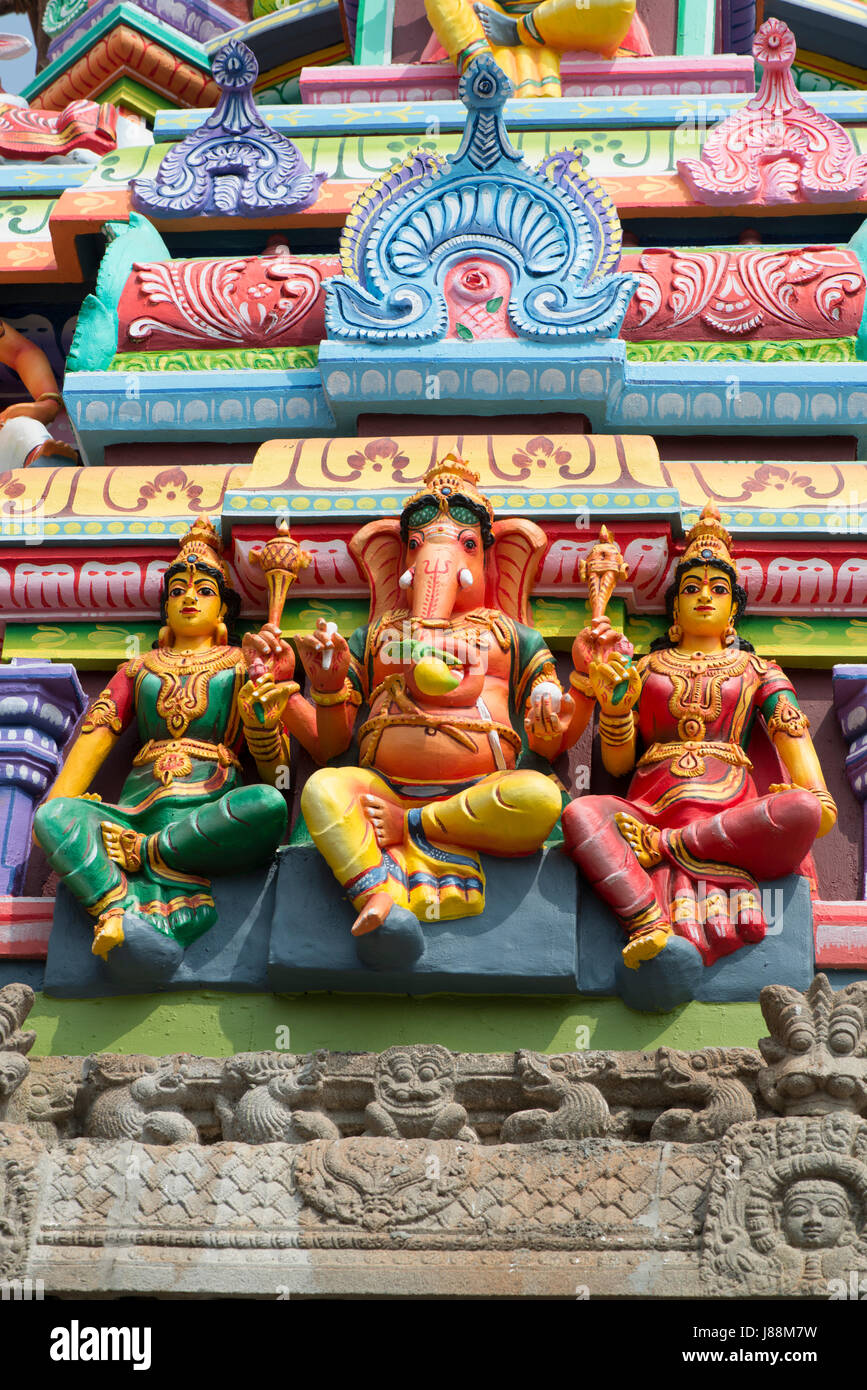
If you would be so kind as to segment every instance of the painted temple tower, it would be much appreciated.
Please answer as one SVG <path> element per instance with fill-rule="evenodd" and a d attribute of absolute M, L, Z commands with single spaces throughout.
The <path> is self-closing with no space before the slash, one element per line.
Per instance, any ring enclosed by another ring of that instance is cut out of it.
<path fill-rule="evenodd" d="M 0 104 L 0 1287 L 66 1298 L 845 1298 L 867 1269 L 867 8 L 812 0 L 555 0 L 499 5 L 448 0 L 49 0 L 35 19 L 31 78 Z M 27 41 L 7 35 L 0 58 L 20 59 Z"/>

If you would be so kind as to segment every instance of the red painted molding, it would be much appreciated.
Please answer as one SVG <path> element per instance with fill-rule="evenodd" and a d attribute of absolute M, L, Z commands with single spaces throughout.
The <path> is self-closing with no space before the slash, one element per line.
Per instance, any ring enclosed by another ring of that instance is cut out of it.
<path fill-rule="evenodd" d="M 49 936 L 53 919 L 55 900 L 51 898 L 14 898 L 4 895 L 0 900 L 0 958 L 12 958 L 33 960 L 46 959 Z"/>
<path fill-rule="evenodd" d="M 820 900 L 813 903 L 817 967 L 823 969 L 838 969 L 867 970 L 867 901 L 829 902 Z"/>

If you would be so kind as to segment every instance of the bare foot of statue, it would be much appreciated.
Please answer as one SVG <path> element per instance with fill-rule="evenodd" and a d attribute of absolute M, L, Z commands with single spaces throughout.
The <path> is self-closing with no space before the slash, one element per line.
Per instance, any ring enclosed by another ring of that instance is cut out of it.
<path fill-rule="evenodd" d="M 660 831 L 654 827 L 647 825 L 626 813 L 616 813 L 615 818 L 619 831 L 633 851 L 640 865 L 647 870 L 663 861 L 660 849 Z"/>
<path fill-rule="evenodd" d="M 474 9 L 481 23 L 483 29 L 490 43 L 501 47 L 520 46 L 521 42 L 518 33 L 518 25 L 517 20 L 493 10 L 482 4 L 475 4 Z"/>
<path fill-rule="evenodd" d="M 622 957 L 625 965 L 632 969 L 637 969 L 641 962 L 654 958 L 662 951 L 672 933 L 670 926 L 666 924 L 661 924 L 651 930 L 633 937 L 628 941 L 622 952 Z"/>
<path fill-rule="evenodd" d="M 100 826 L 105 849 L 110 859 L 129 872 L 136 872 L 141 869 L 143 847 L 146 839 L 144 835 L 110 821 L 102 821 Z"/>
<path fill-rule="evenodd" d="M 124 941 L 123 920 L 123 913 L 117 911 L 113 912 L 107 911 L 98 918 L 94 932 L 92 947 L 92 953 L 104 959 L 112 949 Z"/>
<path fill-rule="evenodd" d="M 394 904 L 392 899 L 387 893 L 381 892 L 373 895 L 367 902 L 358 916 L 351 930 L 351 934 L 355 936 L 365 935 L 381 927 Z"/>
<path fill-rule="evenodd" d="M 365 816 L 371 823 L 378 846 L 382 848 L 403 842 L 404 836 L 405 812 L 398 806 L 374 794 L 363 794 L 360 799 Z"/>

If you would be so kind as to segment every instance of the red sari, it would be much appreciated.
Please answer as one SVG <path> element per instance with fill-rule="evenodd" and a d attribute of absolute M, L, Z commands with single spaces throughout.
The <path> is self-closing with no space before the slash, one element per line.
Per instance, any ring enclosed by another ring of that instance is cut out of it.
<path fill-rule="evenodd" d="M 767 927 L 756 879 L 773 879 L 797 871 L 817 835 L 822 806 L 809 791 L 798 789 L 760 796 L 753 781 L 747 750 L 758 712 L 766 721 L 784 716 L 794 737 L 807 731 L 791 684 L 776 664 L 739 649 L 685 656 L 672 649 L 649 654 L 636 663 L 643 683 L 635 711 L 638 740 L 643 747 L 626 798 L 592 795 L 574 800 L 562 815 L 566 848 L 588 882 L 615 913 L 629 936 L 663 923 L 695 944 L 706 964 L 764 937 Z M 661 863 L 646 871 L 615 824 L 618 811 L 660 830 Z"/>

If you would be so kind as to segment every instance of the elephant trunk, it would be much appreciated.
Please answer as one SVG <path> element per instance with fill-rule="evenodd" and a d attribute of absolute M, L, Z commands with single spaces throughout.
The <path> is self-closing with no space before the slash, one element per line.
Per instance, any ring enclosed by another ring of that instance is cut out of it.
<path fill-rule="evenodd" d="M 456 598 L 460 585 L 460 573 L 465 561 L 464 553 L 461 547 L 430 541 L 412 556 L 414 569 L 411 606 L 413 616 L 423 621 L 446 621 L 452 617 Z"/>

